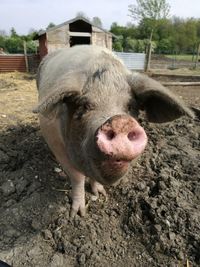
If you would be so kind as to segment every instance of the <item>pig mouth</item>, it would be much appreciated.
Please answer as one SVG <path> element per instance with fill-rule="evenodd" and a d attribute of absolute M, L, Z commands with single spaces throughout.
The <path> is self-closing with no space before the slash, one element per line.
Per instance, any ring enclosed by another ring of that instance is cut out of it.
<path fill-rule="evenodd" d="M 105 184 L 110 185 L 114 183 L 118 180 L 123 176 L 124 176 L 130 166 L 131 160 L 119 159 L 115 159 L 111 158 L 113 159 L 107 159 L 102 161 L 100 165 L 100 171 L 102 180 L 103 179 L 102 183 Z"/>
<path fill-rule="evenodd" d="M 102 163 L 102 167 L 105 168 L 103 167 L 107 168 L 110 168 L 114 170 L 118 170 L 127 169 L 131 161 L 130 160 L 118 159 L 106 159 L 108 160 L 104 160 Z"/>

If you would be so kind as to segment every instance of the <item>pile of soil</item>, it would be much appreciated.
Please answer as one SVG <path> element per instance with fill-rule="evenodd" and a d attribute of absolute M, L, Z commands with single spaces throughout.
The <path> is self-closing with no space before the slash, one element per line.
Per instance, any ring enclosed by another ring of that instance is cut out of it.
<path fill-rule="evenodd" d="M 32 98 L 25 109 L 26 115 L 21 110 L 15 115 L 18 119 L 16 124 L 8 118 L 6 126 L 5 116 L 1 118 L 3 127 L 0 134 L 0 258 L 14 267 L 31 266 L 43 267 L 102 266 L 153 266 L 191 266 L 195 267 L 200 266 L 200 126 L 199 120 L 193 120 L 185 117 L 170 123 L 157 125 L 144 122 L 142 123 L 146 130 L 149 137 L 149 144 L 145 152 L 138 161 L 132 167 L 124 179 L 116 186 L 106 188 L 108 195 L 107 202 L 102 196 L 94 202 L 88 184 L 86 184 L 87 213 L 85 218 L 81 218 L 77 215 L 73 220 L 69 218 L 69 214 L 71 201 L 70 196 L 71 187 L 69 181 L 58 168 L 60 168 L 50 152 L 41 135 L 38 124 L 37 117 L 31 114 L 32 103 L 36 100 L 35 85 L 32 87 L 32 80 L 26 80 L 30 87 L 27 91 L 19 88 L 14 93 L 9 95 L 9 112 L 5 108 L 3 116 L 9 114 L 13 99 L 18 93 L 25 98 L 32 93 Z M 187 100 L 191 104 L 189 99 L 190 93 L 188 90 Z M 3 100 L 4 92 L 0 92 Z M 23 121 L 21 116 L 26 116 Z"/>

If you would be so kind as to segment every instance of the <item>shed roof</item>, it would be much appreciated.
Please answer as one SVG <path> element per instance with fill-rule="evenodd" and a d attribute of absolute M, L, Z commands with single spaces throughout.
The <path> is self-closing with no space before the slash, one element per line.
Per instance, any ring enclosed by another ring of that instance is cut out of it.
<path fill-rule="evenodd" d="M 113 35 L 111 36 L 116 37 L 115 35 L 108 31 L 102 28 L 97 26 L 92 23 L 87 19 L 81 16 L 78 16 L 74 18 L 65 22 L 50 28 L 45 31 L 46 30 L 42 30 L 38 32 L 38 37 L 40 37 L 42 35 L 47 33 L 48 32 L 52 31 L 65 25 L 67 25 L 79 20 L 81 20 L 97 28 L 102 31 L 107 33 L 108 34 Z M 36 39 L 38 39 L 37 36 Z"/>

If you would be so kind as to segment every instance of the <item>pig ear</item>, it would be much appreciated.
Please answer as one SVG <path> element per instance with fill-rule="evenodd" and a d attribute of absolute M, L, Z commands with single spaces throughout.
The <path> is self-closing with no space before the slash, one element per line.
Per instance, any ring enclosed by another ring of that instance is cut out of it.
<path fill-rule="evenodd" d="M 176 96 L 170 91 L 158 82 L 146 76 L 141 74 L 136 73 L 132 74 L 128 77 L 128 82 L 131 87 L 133 93 L 135 97 L 140 110 L 145 110 L 148 120 L 151 122 L 161 123 L 171 121 L 178 118 L 183 115 L 187 115 L 194 118 L 194 114 L 191 109 L 185 106 L 185 104 Z"/>
<path fill-rule="evenodd" d="M 69 100 L 78 98 L 82 93 L 82 90 L 85 83 L 86 79 L 84 74 L 80 72 L 75 72 L 71 73 L 67 73 L 61 76 L 53 78 L 49 77 L 49 81 L 44 75 L 42 77 L 39 73 L 37 80 L 37 84 L 39 95 L 39 101 L 38 106 L 32 111 L 35 113 L 42 113 L 43 115 L 47 114 L 51 112 L 56 108 L 57 104 L 62 103 L 63 101 L 67 102 L 68 97 L 69 98 L 71 99 Z"/>

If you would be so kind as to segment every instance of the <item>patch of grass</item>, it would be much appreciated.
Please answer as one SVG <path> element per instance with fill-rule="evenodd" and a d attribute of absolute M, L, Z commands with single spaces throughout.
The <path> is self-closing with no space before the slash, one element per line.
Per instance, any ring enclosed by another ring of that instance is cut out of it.
<path fill-rule="evenodd" d="M 183 55 L 166 55 L 167 58 L 179 60 L 188 61 L 192 62 L 193 55 L 185 54 L 181 54 Z"/>

